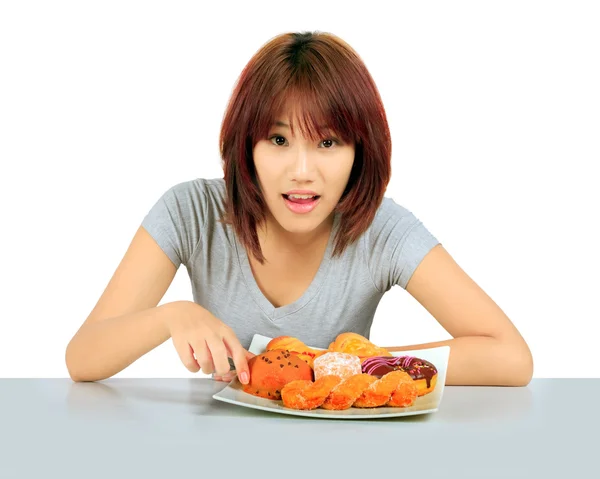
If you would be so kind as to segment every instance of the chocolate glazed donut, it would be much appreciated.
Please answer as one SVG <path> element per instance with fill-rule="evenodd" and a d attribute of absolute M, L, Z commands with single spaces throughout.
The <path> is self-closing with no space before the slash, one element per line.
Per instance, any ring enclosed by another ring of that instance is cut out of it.
<path fill-rule="evenodd" d="M 380 377 L 392 371 L 401 370 L 409 374 L 417 384 L 418 390 L 418 396 L 422 396 L 434 390 L 437 380 L 437 368 L 431 363 L 422 359 L 410 356 L 391 357 L 377 356 L 365 359 L 362 364 L 362 372 L 375 376 Z"/>

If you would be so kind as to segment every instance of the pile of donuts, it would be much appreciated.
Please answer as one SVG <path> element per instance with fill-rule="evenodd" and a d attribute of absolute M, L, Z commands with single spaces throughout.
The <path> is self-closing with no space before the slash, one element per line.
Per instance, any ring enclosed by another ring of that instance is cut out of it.
<path fill-rule="evenodd" d="M 295 337 L 283 336 L 272 339 L 267 345 L 264 352 L 249 359 L 250 382 L 243 386 L 243 391 L 251 395 L 282 402 L 284 407 L 300 410 L 320 409 L 341 410 L 352 408 L 399 407 L 411 407 L 418 397 L 428 394 L 435 389 L 438 373 L 436 367 L 428 361 L 411 356 L 395 356 L 385 349 L 377 346 L 366 338 L 356 333 L 347 332 L 338 335 L 326 350 L 312 349 Z"/>

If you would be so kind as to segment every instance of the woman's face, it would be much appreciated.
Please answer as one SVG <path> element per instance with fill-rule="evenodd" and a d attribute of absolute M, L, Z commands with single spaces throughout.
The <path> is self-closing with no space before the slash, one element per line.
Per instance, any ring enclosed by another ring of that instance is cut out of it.
<path fill-rule="evenodd" d="M 354 161 L 355 144 L 345 144 L 333 133 L 317 141 L 310 141 L 301 136 L 299 130 L 295 128 L 296 136 L 291 136 L 288 118 L 278 118 L 266 139 L 259 141 L 255 146 L 253 151 L 255 167 L 265 200 L 273 217 L 284 230 L 291 233 L 309 233 L 315 230 L 331 215 L 346 187 Z"/>

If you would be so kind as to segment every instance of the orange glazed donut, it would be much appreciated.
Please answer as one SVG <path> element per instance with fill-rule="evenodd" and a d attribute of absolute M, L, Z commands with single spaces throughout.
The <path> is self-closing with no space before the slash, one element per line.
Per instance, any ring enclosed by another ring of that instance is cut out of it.
<path fill-rule="evenodd" d="M 323 376 L 314 382 L 305 380 L 298 380 L 288 383 L 281 391 L 282 400 L 284 406 L 292 409 L 307 410 L 319 408 L 337 411 L 346 410 L 352 407 L 359 408 L 375 408 L 383 406 L 392 407 L 409 407 L 413 405 L 417 397 L 417 386 L 409 375 L 402 371 L 392 371 L 379 379 L 366 373 L 356 374 L 343 379 L 338 376 L 332 375 Z"/>
<path fill-rule="evenodd" d="M 362 372 L 375 376 L 380 377 L 392 371 L 400 370 L 409 374 L 416 383 L 419 397 L 429 393 L 435 389 L 437 382 L 438 372 L 435 366 L 431 363 L 425 360 L 411 356 L 389 357 L 383 357 L 373 357 L 365 359 L 362 363 Z"/>
<path fill-rule="evenodd" d="M 288 351 L 278 350 L 274 350 L 252 357 L 248 362 L 250 377 L 250 382 L 243 386 L 243 391 L 250 394 L 268 399 L 277 400 L 281 400 L 281 389 L 290 382 L 296 380 L 307 380 L 312 381 L 313 377 L 313 372 L 309 365 L 304 361 L 293 355 Z"/>
<path fill-rule="evenodd" d="M 379 381 L 373 376 L 369 375 L 374 381 L 357 399 L 353 404 L 353 407 L 366 408 L 371 408 L 386 405 L 404 405 L 407 392 L 410 397 L 407 404 L 412 403 L 417 396 L 417 389 L 411 377 L 406 373 L 402 371 L 392 371 L 385 375 Z M 402 384 L 408 382 L 408 388 Z M 392 396 L 396 396 L 392 401 Z"/>
<path fill-rule="evenodd" d="M 267 344 L 266 349 L 268 351 L 277 349 L 286 350 L 304 360 L 309 366 L 313 367 L 313 363 L 315 358 L 325 353 L 326 351 L 311 348 L 295 337 L 287 336 L 280 336 L 275 338 L 274 338 Z"/>
<path fill-rule="evenodd" d="M 289 383 L 281 390 L 282 401 L 284 406 L 293 409 L 306 410 L 315 409 L 321 406 L 330 394 L 334 387 L 342 381 L 341 377 L 330 375 L 321 377 L 314 382 L 305 380 L 296 380 Z"/>

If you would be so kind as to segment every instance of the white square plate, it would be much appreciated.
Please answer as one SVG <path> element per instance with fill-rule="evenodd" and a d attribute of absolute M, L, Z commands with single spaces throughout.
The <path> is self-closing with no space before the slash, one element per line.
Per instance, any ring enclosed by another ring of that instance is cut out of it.
<path fill-rule="evenodd" d="M 236 378 L 220 392 L 213 395 L 213 399 L 245 407 L 276 413 L 317 418 L 338 419 L 371 419 L 391 417 L 409 416 L 436 412 L 442 399 L 450 350 L 449 345 L 441 347 L 411 351 L 391 352 L 395 356 L 411 355 L 428 361 L 435 365 L 438 371 L 438 377 L 435 389 L 428 394 L 417 398 L 414 404 L 408 407 L 351 408 L 339 411 L 333 411 L 320 408 L 312 410 L 296 410 L 284 407 L 281 400 L 269 400 L 252 395 L 243 391 L 241 382 Z M 248 351 L 258 355 L 264 352 L 268 343 L 273 338 L 255 334 Z"/>

